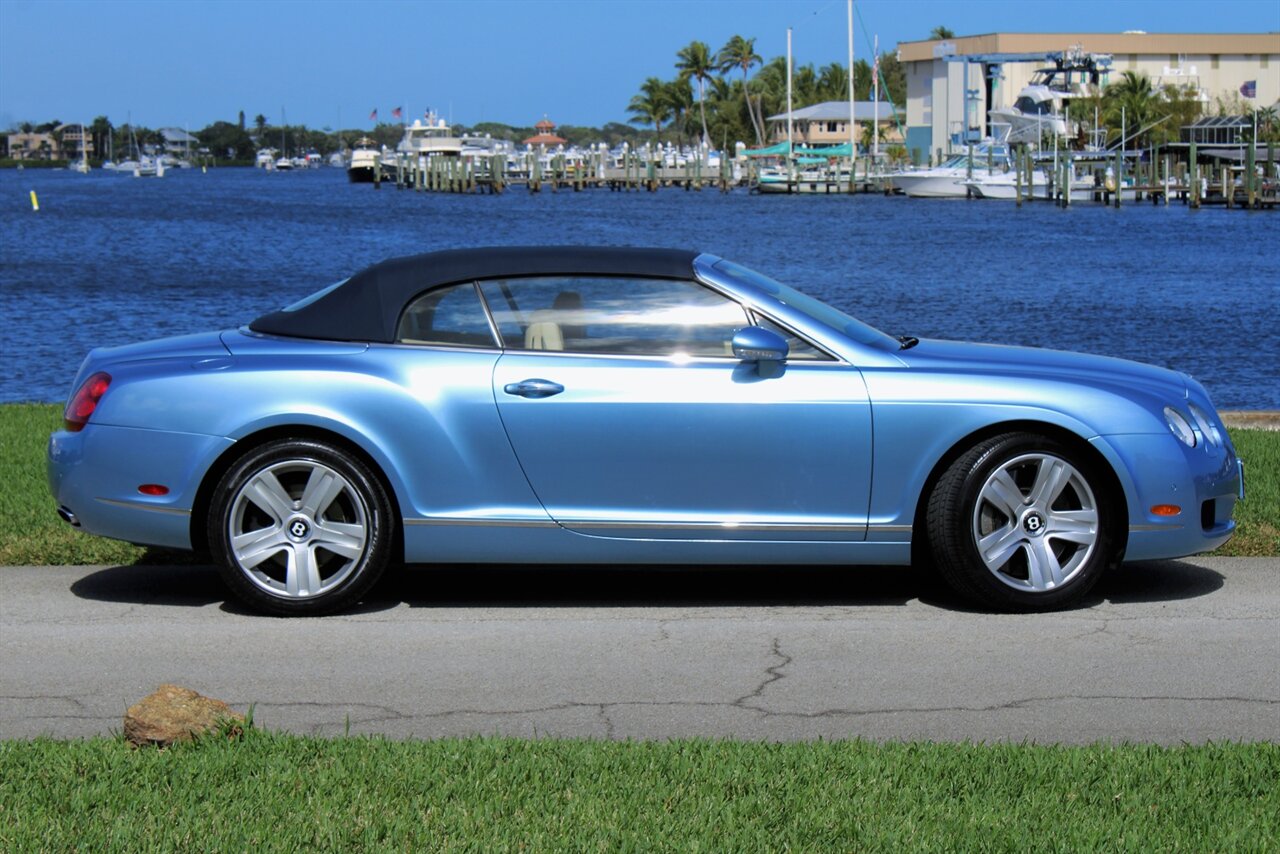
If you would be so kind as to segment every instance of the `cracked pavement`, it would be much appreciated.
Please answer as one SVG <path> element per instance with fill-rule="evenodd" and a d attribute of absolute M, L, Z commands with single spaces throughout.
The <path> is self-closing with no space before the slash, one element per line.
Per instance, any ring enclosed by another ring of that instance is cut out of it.
<path fill-rule="evenodd" d="M 180 683 L 244 710 L 252 703 L 257 725 L 308 734 L 379 733 L 397 738 L 487 734 L 632 739 L 698 736 L 775 740 L 849 738 L 1061 742 L 1280 740 L 1280 558 L 1195 558 L 1129 566 L 1107 578 L 1082 609 L 1058 614 L 1015 616 L 970 612 L 925 575 L 903 568 L 669 568 L 414 567 L 388 577 L 353 613 L 317 619 L 276 619 L 249 615 L 228 599 L 215 571 L 207 567 L 0 567 L 0 738 L 79 737 L 119 731 L 125 708 L 165 682 Z"/>

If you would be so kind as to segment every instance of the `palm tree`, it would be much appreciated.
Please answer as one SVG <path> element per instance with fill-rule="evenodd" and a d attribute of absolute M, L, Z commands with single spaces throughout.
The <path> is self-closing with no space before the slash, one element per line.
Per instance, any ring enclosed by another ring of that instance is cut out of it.
<path fill-rule="evenodd" d="M 1158 116 L 1160 95 L 1153 87 L 1151 79 L 1144 72 L 1124 71 L 1120 80 L 1108 86 L 1104 94 L 1107 119 L 1113 126 L 1123 124 L 1122 133 L 1129 133 L 1129 128 L 1143 128 Z"/>
<path fill-rule="evenodd" d="M 635 114 L 630 123 L 640 125 L 653 124 L 656 136 L 660 139 L 662 125 L 671 115 L 672 109 L 669 102 L 666 84 L 657 77 L 649 77 L 641 87 L 640 93 L 632 97 L 626 111 Z"/>
<path fill-rule="evenodd" d="M 743 78 L 742 83 L 743 94 L 747 109 L 758 144 L 763 145 L 764 138 L 762 129 L 756 119 L 755 113 L 752 108 L 747 85 L 748 74 L 752 66 L 764 63 L 762 57 L 754 51 L 755 38 L 747 39 L 735 34 L 716 55 L 717 69 L 723 76 L 736 68 L 741 70 Z"/>
<path fill-rule="evenodd" d="M 257 130 L 257 144 L 260 146 L 264 144 L 262 141 L 267 123 L 266 117 L 261 114 L 255 115 L 254 123 Z"/>
<path fill-rule="evenodd" d="M 682 77 L 696 79 L 698 86 L 698 101 L 700 109 L 703 141 L 709 141 L 704 103 L 705 83 L 716 67 L 708 45 L 703 42 L 695 40 L 679 51 L 676 66 Z"/>
<path fill-rule="evenodd" d="M 848 100 L 848 75 L 844 66 L 837 61 L 824 66 L 820 69 L 817 84 L 817 95 L 823 100 Z"/>
<path fill-rule="evenodd" d="M 683 76 L 679 76 L 665 84 L 664 95 L 666 102 L 672 113 L 672 125 L 677 130 L 678 143 L 683 146 L 689 110 L 692 108 L 694 101 L 688 78 Z"/>
<path fill-rule="evenodd" d="M 941 40 L 955 38 L 955 32 L 945 26 L 940 25 L 934 27 L 930 33 L 930 40 Z"/>

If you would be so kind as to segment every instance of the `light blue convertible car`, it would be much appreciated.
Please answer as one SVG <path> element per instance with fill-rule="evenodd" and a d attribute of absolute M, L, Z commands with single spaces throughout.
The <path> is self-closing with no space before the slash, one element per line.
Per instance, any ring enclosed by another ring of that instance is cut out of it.
<path fill-rule="evenodd" d="M 357 602 L 391 563 L 933 564 L 959 593 L 989 609 L 1052 610 L 1076 603 L 1116 562 L 1189 555 L 1218 547 L 1234 533 L 1233 506 L 1243 494 L 1242 467 L 1205 389 L 1184 374 L 1137 363 L 1071 353 L 891 337 L 774 280 L 712 255 L 663 249 L 508 247 L 447 251 L 385 261 L 242 328 L 91 351 L 79 370 L 61 429 L 48 443 L 48 478 L 64 520 L 91 533 L 147 544 L 211 552 L 233 593 L 258 610 L 281 615 L 319 615 Z"/>

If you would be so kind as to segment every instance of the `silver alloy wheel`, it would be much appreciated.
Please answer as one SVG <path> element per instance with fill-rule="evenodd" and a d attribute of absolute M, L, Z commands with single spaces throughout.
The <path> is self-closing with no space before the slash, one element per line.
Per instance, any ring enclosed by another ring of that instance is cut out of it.
<path fill-rule="evenodd" d="M 1099 513 L 1094 495 L 1083 475 L 1067 461 L 1050 453 L 1029 453 L 1008 460 L 989 475 L 978 494 L 972 521 L 973 541 L 986 568 L 1003 583 L 1018 590 L 1039 593 L 1058 589 L 1077 575 L 1091 557 L 1099 538 Z"/>
<path fill-rule="evenodd" d="M 365 554 L 369 540 L 369 513 L 364 499 L 348 479 L 330 467 L 312 460 L 290 460 L 271 465 L 247 477 L 234 496 L 229 517 L 228 539 L 234 560 L 246 578 L 272 596 L 293 600 L 312 599 L 337 588 L 350 576 Z"/>

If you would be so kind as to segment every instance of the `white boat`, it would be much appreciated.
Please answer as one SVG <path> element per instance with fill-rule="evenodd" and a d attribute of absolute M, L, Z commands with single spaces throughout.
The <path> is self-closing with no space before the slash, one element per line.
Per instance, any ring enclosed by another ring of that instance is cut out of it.
<path fill-rule="evenodd" d="M 293 169 L 293 162 L 290 158 L 284 157 L 280 157 L 275 162 L 274 167 L 276 171 L 289 171 Z"/>
<path fill-rule="evenodd" d="M 272 148 L 265 148 L 257 150 L 255 161 L 255 167 L 269 170 L 274 169 L 276 157 L 276 150 Z"/>
<path fill-rule="evenodd" d="M 348 180 L 353 183 L 373 183 L 381 166 L 381 151 L 376 142 L 367 136 L 356 141 L 351 157 L 351 161 L 347 168 Z"/>
<path fill-rule="evenodd" d="M 987 141 L 974 146 L 972 160 L 968 152 L 957 154 L 935 167 L 894 172 L 887 176 L 894 188 L 900 190 L 910 197 L 925 198 L 965 198 L 971 195 L 970 188 L 964 182 L 987 172 L 990 163 L 992 168 L 1002 171 L 1009 163 L 1009 148 L 1002 142 Z"/>
<path fill-rule="evenodd" d="M 133 167 L 132 171 L 133 177 L 155 177 L 162 178 L 165 174 L 165 166 L 162 161 L 148 155 L 143 155 L 138 160 Z"/>
<path fill-rule="evenodd" d="M 1045 134 L 1067 137 L 1074 136 L 1078 126 L 1074 121 L 1068 122 L 1067 111 L 1072 100 L 1100 95 L 1112 61 L 1111 55 L 1085 54 L 1078 45 L 1053 57 L 1054 66 L 1039 69 L 1033 75 L 1029 84 L 1021 90 L 1012 106 L 990 110 L 991 121 L 1010 125 L 1009 143 L 1039 142 Z"/>
<path fill-rule="evenodd" d="M 454 136 L 450 127 L 433 113 L 428 113 L 426 122 L 416 120 L 405 128 L 404 134 L 396 149 L 398 153 L 409 156 L 426 155 L 461 155 L 463 148 L 463 142 L 461 138 Z"/>

